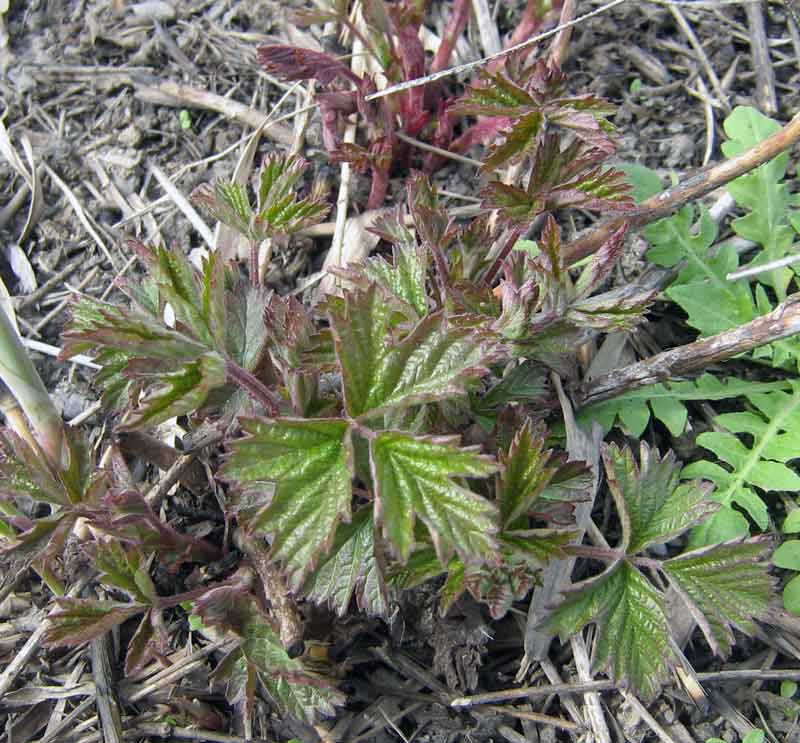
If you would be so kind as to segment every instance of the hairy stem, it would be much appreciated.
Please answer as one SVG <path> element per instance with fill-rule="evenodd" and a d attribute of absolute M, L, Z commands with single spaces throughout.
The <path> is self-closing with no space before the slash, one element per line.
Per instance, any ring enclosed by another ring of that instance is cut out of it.
<path fill-rule="evenodd" d="M 263 405 L 268 416 L 273 417 L 278 415 L 279 411 L 279 401 L 276 395 L 264 384 L 249 372 L 239 366 L 229 358 L 227 361 L 227 370 L 228 374 L 233 381 L 245 390 L 255 400 Z"/>
<path fill-rule="evenodd" d="M 270 604 L 274 615 L 278 622 L 281 642 L 286 649 L 290 648 L 302 639 L 302 624 L 297 604 L 293 599 L 279 569 L 270 561 L 268 548 L 262 539 L 242 530 L 240 534 L 241 546 L 250 559 L 256 572 L 261 580 L 264 589 L 265 597 Z"/>

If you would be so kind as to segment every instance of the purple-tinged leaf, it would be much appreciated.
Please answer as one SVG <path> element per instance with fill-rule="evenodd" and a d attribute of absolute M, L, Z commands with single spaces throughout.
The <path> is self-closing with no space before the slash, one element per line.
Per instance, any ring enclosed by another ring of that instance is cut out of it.
<path fill-rule="evenodd" d="M 232 442 L 230 454 L 222 469 L 222 475 L 249 491 L 263 494 L 261 511 L 247 526 L 251 529 L 274 535 L 271 554 L 275 558 L 285 562 L 290 584 L 298 589 L 303 580 L 314 567 L 319 556 L 330 549 L 337 527 L 341 521 L 349 521 L 351 515 L 353 456 L 349 425 L 346 421 L 335 419 L 284 419 L 275 420 L 259 419 L 242 419 L 241 424 L 248 437 Z"/>
<path fill-rule="evenodd" d="M 130 676 L 143 668 L 152 660 L 164 658 L 169 648 L 167 632 L 161 613 L 154 609 L 148 609 L 142 618 L 138 627 L 130 641 L 125 659 L 125 675 Z"/>
<path fill-rule="evenodd" d="M 204 403 L 211 391 L 224 386 L 228 380 L 227 364 L 217 352 L 206 352 L 199 356 L 198 361 L 185 363 L 175 370 L 147 368 L 145 361 L 130 362 L 126 372 L 138 379 L 156 377 L 147 395 L 140 400 L 140 406 L 118 430 L 124 430 L 149 425 L 155 425 L 171 418 L 193 412 Z"/>
<path fill-rule="evenodd" d="M 537 108 L 537 101 L 523 88 L 513 82 L 501 73 L 493 74 L 481 72 L 482 85 L 469 87 L 467 94 L 451 107 L 451 112 L 455 115 L 505 116 L 513 117 Z"/>
<path fill-rule="evenodd" d="M 443 313 L 428 315 L 402 340 L 394 341 L 391 325 L 392 307 L 374 285 L 366 291 L 346 292 L 343 301 L 331 304 L 330 315 L 337 356 L 342 370 L 345 401 L 348 414 L 354 417 L 370 417 L 387 410 L 463 395 L 468 382 L 487 373 L 487 365 L 497 357 L 497 347 L 484 331 L 448 325 Z"/>
<path fill-rule="evenodd" d="M 144 604 L 128 603 L 91 599 L 57 598 L 58 610 L 48 617 L 49 626 L 44 637 L 44 643 L 50 645 L 74 647 L 83 643 L 101 636 L 108 631 L 149 608 Z"/>
<path fill-rule="evenodd" d="M 285 45 L 265 45 L 258 48 L 258 62 L 271 73 L 287 81 L 293 81 L 314 79 L 326 87 L 338 77 L 351 81 L 358 87 L 363 84 L 363 80 L 353 73 L 346 64 L 326 54 L 302 48 Z"/>
<path fill-rule="evenodd" d="M 445 563 L 455 550 L 466 563 L 493 562 L 496 558 L 495 533 L 497 529 L 494 505 L 461 484 L 461 477 L 485 477 L 497 470 L 497 464 L 489 457 L 481 455 L 473 448 L 459 448 L 455 437 L 416 437 L 397 431 L 382 431 L 370 441 L 370 458 L 376 498 L 375 514 L 376 520 L 401 562 L 408 561 L 414 542 L 414 524 L 417 517 L 425 524 L 429 531 L 440 562 Z"/>
<path fill-rule="evenodd" d="M 663 568 L 670 581 L 686 604 L 714 653 L 722 657 L 728 657 L 734 643 L 733 627 L 752 636 L 756 631 L 755 621 L 764 616 L 775 593 L 774 579 L 768 574 L 766 560 L 771 547 L 770 539 L 735 541 L 703 548 L 683 554 L 664 563 Z"/>
<path fill-rule="evenodd" d="M 199 562 L 213 561 L 219 558 L 219 551 L 217 547 L 206 541 L 177 531 L 158 517 L 144 498 L 138 491 L 128 489 L 124 490 L 113 490 L 103 498 L 100 509 L 90 516 L 92 525 L 117 539 L 150 552 L 156 552 L 168 563 L 180 563 L 184 561 Z"/>
<path fill-rule="evenodd" d="M 545 122 L 545 116 L 539 111 L 534 111 L 519 117 L 512 118 L 512 126 L 510 130 L 503 132 L 506 141 L 491 148 L 483 166 L 485 170 L 491 170 L 504 165 L 510 165 L 519 162 L 538 147 L 538 142 L 544 130 Z"/>

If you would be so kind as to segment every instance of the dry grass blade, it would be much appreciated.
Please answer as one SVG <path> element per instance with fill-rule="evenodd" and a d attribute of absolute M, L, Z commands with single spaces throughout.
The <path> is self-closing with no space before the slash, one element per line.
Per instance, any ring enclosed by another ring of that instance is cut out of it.
<path fill-rule="evenodd" d="M 343 267 L 350 263 L 362 261 L 378 243 L 380 238 L 369 230 L 377 218 L 386 213 L 386 210 L 372 210 L 361 215 L 347 219 L 344 225 L 341 239 L 339 240 L 340 250 L 336 252 L 332 247 L 326 256 L 322 270 L 322 278 L 315 295 L 315 301 L 319 302 L 327 294 L 331 293 L 335 290 L 337 281 L 328 270 L 334 267 Z"/>
<path fill-rule="evenodd" d="M 151 163 L 149 169 L 166 193 L 199 233 L 210 250 L 214 250 L 214 234 L 196 210 L 177 188 L 162 169 L 155 164 Z"/>
<path fill-rule="evenodd" d="M 79 200 L 71 189 L 50 166 L 45 163 L 43 167 L 52 180 L 60 189 L 66 198 L 81 223 L 114 268 L 118 268 L 117 264 L 118 262 L 110 252 L 85 212 Z"/>
<path fill-rule="evenodd" d="M 101 722 L 103 739 L 107 743 L 122 743 L 124 735 L 121 712 L 114 683 L 114 674 L 111 664 L 111 653 L 110 632 L 93 639 L 90 644 L 93 677 L 95 682 L 97 712 Z"/>
<path fill-rule="evenodd" d="M 31 198 L 26 222 L 18 239 L 20 243 L 24 241 L 38 220 L 43 206 L 42 187 L 35 161 L 31 144 L 27 136 L 23 135 L 20 140 L 30 167 L 26 168 L 14 147 L 4 123 L 0 120 L 0 152 L 15 172 L 22 177 L 28 189 L 31 193 Z"/>

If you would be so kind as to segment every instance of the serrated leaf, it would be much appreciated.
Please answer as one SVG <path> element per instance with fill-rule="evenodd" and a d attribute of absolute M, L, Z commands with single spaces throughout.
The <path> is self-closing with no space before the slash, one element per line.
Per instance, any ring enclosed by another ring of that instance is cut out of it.
<path fill-rule="evenodd" d="M 138 627 L 130 641 L 125 658 L 125 675 L 129 676 L 142 669 L 149 662 L 165 655 L 168 651 L 168 637 L 161 613 L 151 608 L 143 616 Z"/>
<path fill-rule="evenodd" d="M 163 562 L 173 568 L 186 561 L 205 562 L 219 559 L 219 551 L 217 547 L 202 539 L 179 532 L 159 518 L 142 495 L 137 491 L 130 489 L 115 489 L 105 494 L 91 516 L 92 526 L 123 542 L 136 545 L 144 551 L 157 553 Z"/>
<path fill-rule="evenodd" d="M 32 449 L 26 442 L 10 429 L 4 427 L 0 432 L 0 498 L 12 498 L 20 496 L 27 496 L 37 501 L 60 506 L 69 506 L 74 503 L 60 480 L 48 465 L 47 458 Z"/>
<path fill-rule="evenodd" d="M 136 425 L 159 422 L 180 414 L 191 412 L 204 402 L 210 391 L 227 384 L 227 365 L 222 356 L 199 341 L 165 326 L 161 320 L 136 311 L 125 311 L 82 297 L 74 306 L 71 328 L 65 335 L 66 342 L 61 356 L 68 359 L 78 353 L 95 352 L 97 361 L 105 365 L 100 376 L 106 391 L 118 400 L 123 400 L 144 389 L 148 393 L 130 420 Z"/>
<path fill-rule="evenodd" d="M 496 471 L 498 465 L 490 458 L 479 454 L 475 448 L 459 448 L 454 437 L 416 437 L 397 431 L 382 431 L 370 440 L 370 459 L 376 494 L 376 519 L 401 562 L 407 562 L 414 543 L 414 523 L 417 516 L 428 528 L 440 562 L 445 563 L 454 550 L 468 563 L 481 562 L 493 559 L 496 547 L 493 535 L 497 530 L 493 505 L 461 484 L 459 480 L 464 477 L 486 477 Z"/>
<path fill-rule="evenodd" d="M 129 364 L 127 370 L 131 374 L 135 374 L 137 378 L 155 376 L 157 380 L 145 397 L 141 399 L 139 408 L 134 412 L 126 423 L 120 426 L 120 430 L 148 425 L 155 425 L 177 416 L 191 413 L 202 405 L 212 391 L 225 385 L 228 379 L 227 364 L 217 352 L 208 352 L 201 355 L 196 361 L 185 363 L 177 369 L 170 371 L 165 370 L 161 372 L 145 371 L 142 364 Z"/>
<path fill-rule="evenodd" d="M 274 488 L 274 492 L 264 497 L 262 510 L 247 527 L 273 535 L 271 554 L 286 563 L 290 585 L 299 589 L 305 576 L 312 570 L 319 555 L 329 551 L 338 523 L 350 520 L 352 493 L 353 454 L 349 426 L 345 421 L 333 419 L 282 419 L 273 420 L 261 419 L 244 419 L 240 421 L 248 437 L 232 442 L 230 454 L 222 470 L 223 476 L 249 489 L 266 494 Z"/>
<path fill-rule="evenodd" d="M 345 403 L 348 414 L 353 417 L 368 417 L 395 408 L 463 395 L 467 381 L 488 373 L 487 365 L 496 357 L 496 346 L 480 331 L 448 324 L 442 312 L 424 317 L 403 340 L 394 341 L 390 322 L 392 309 L 373 284 L 366 292 L 345 293 L 344 301 L 330 306 L 330 315 L 334 336 L 337 357 L 342 370 Z"/>
<path fill-rule="evenodd" d="M 215 219 L 228 225 L 253 242 L 259 242 L 279 234 L 290 234 L 323 218 L 329 207 L 318 194 L 312 193 L 309 197 L 301 198 L 295 193 L 295 187 L 305 171 L 307 164 L 303 158 L 275 153 L 271 153 L 265 160 L 259 174 L 259 186 L 257 192 L 257 206 L 253 208 L 245 187 L 236 183 L 217 182 L 213 185 L 204 184 L 197 188 L 192 196 L 193 201 L 207 210 Z M 282 49 L 292 49 L 288 47 L 278 47 Z"/>
<path fill-rule="evenodd" d="M 144 570 L 146 565 L 144 557 L 138 550 L 134 549 L 127 552 L 119 542 L 112 540 L 104 540 L 93 543 L 91 552 L 94 565 L 101 573 L 100 579 L 106 586 L 124 591 L 135 601 L 146 604 L 152 602 L 157 595 L 155 587 L 147 574 Z"/>
<path fill-rule="evenodd" d="M 687 553 L 663 563 L 663 569 L 678 590 L 704 634 L 713 651 L 723 657 L 728 655 L 734 642 L 733 626 L 750 635 L 755 632 L 755 620 L 765 613 L 773 593 L 773 581 L 763 564 L 769 549 L 769 543 L 763 539 L 745 542 L 727 543 Z"/>
<path fill-rule="evenodd" d="M 148 608 L 146 604 L 128 603 L 90 599 L 57 598 L 58 610 L 49 615 L 49 627 L 44 634 L 44 642 L 49 645 L 61 645 L 73 647 L 100 636 L 109 630 Z"/>
<path fill-rule="evenodd" d="M 422 246 L 404 244 L 393 246 L 393 261 L 391 265 L 382 258 L 370 258 L 364 261 L 361 269 L 368 278 L 382 286 L 400 300 L 413 308 L 418 318 L 422 318 L 428 314 L 429 301 L 426 288 L 428 253 Z"/>
<path fill-rule="evenodd" d="M 75 524 L 77 517 L 69 511 L 52 516 L 38 518 L 27 528 L 19 534 L 15 534 L 11 543 L 2 547 L 0 554 L 10 554 L 17 558 L 22 558 L 29 563 L 34 560 L 52 558 L 62 551 L 67 539 Z"/>
<path fill-rule="evenodd" d="M 623 523 L 623 541 L 628 527 L 629 539 L 623 546 L 627 553 L 633 555 L 653 545 L 669 541 L 717 510 L 718 506 L 708 498 L 710 488 L 695 483 L 679 485 L 679 473 L 680 467 L 671 451 L 661 459 L 657 450 L 651 449 L 645 442 L 641 442 L 639 464 L 634 460 L 632 452 L 628 449 L 621 450 L 613 444 L 604 448 L 603 457 L 609 486 Z"/>
<path fill-rule="evenodd" d="M 286 80 L 293 81 L 298 80 L 315 79 L 323 85 L 328 85 L 338 76 L 357 83 L 362 81 L 353 74 L 349 67 L 339 60 L 328 55 L 308 49 L 283 45 L 265 45 L 258 48 L 258 62 L 272 73 Z"/>
<path fill-rule="evenodd" d="M 559 633 L 563 641 L 580 631 L 587 623 L 594 622 L 596 629 L 596 641 L 593 667 L 598 670 L 606 669 L 617 682 L 630 687 L 648 701 L 654 699 L 666 674 L 671 653 L 668 641 L 668 627 L 661 596 L 637 569 L 622 560 L 595 578 L 573 585 L 562 604 L 556 608 L 540 627 L 543 632 Z"/>
<path fill-rule="evenodd" d="M 356 594 L 359 608 L 371 615 L 384 615 L 387 608 L 387 594 L 385 582 L 375 546 L 372 508 L 362 508 L 353 518 L 351 523 L 340 526 L 337 530 L 336 537 L 329 553 L 321 558 L 316 568 L 304 583 L 303 592 L 306 597 L 318 603 L 326 603 L 342 617 L 347 612 L 352 596 Z"/>
<path fill-rule="evenodd" d="M 505 164 L 516 164 L 537 147 L 537 141 L 544 129 L 545 123 L 545 117 L 541 111 L 533 111 L 513 120 L 511 129 L 503 133 L 505 137 L 505 141 L 493 147 L 484 163 L 484 169 L 493 169 Z"/>
<path fill-rule="evenodd" d="M 546 432 L 542 429 L 535 431 L 529 421 L 517 432 L 506 455 L 500 458 L 504 469 L 500 480 L 497 499 L 500 510 L 502 527 L 506 529 L 521 516 L 526 515 L 548 484 L 558 468 L 558 461 L 551 461 L 554 452 L 545 449 Z"/>
<path fill-rule="evenodd" d="M 224 272 L 219 254 L 213 253 L 203 259 L 202 270 L 199 274 L 185 255 L 177 250 L 170 250 L 160 246 L 152 249 L 138 241 L 130 240 L 126 245 L 138 255 L 148 271 L 148 277 L 155 285 L 160 293 L 172 306 L 177 323 L 188 329 L 193 337 L 208 348 L 219 347 L 224 344 L 225 330 L 225 299 Z"/>

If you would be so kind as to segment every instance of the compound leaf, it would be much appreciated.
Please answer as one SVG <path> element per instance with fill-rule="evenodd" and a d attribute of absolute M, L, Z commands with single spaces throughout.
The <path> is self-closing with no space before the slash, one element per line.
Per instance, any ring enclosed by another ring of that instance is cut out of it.
<path fill-rule="evenodd" d="M 300 660 L 291 658 L 281 644 L 278 636 L 258 606 L 253 596 L 244 592 L 240 588 L 222 587 L 211 591 L 197 603 L 204 624 L 215 626 L 239 637 L 239 645 L 224 657 L 213 673 L 216 678 L 227 679 L 227 696 L 229 701 L 241 704 L 245 711 L 252 711 L 256 688 L 255 677 L 261 681 L 269 696 L 281 712 L 310 723 L 320 716 L 334 714 L 334 704 L 341 703 L 340 695 L 327 680 L 307 671 Z"/>
<path fill-rule="evenodd" d="M 272 420 L 262 419 L 240 419 L 242 427 L 249 436 L 231 443 L 231 452 L 222 470 L 223 476 L 238 483 L 249 491 L 259 491 L 265 495 L 262 509 L 248 524 L 248 528 L 273 535 L 272 554 L 275 558 L 285 561 L 290 583 L 295 588 L 299 588 L 306 574 L 312 569 L 319 555 L 330 548 L 339 521 L 349 521 L 351 512 L 353 456 L 349 425 L 345 421 L 334 419 L 283 419 Z"/>
<path fill-rule="evenodd" d="M 728 431 L 711 431 L 700 434 L 696 442 L 713 453 L 731 469 L 711 462 L 696 462 L 684 468 L 681 477 L 686 478 L 705 477 L 718 485 L 714 498 L 724 509 L 692 534 L 691 544 L 694 548 L 710 543 L 710 531 L 720 535 L 720 530 L 716 520 L 724 518 L 729 526 L 735 525 L 731 520 L 731 508 L 734 503 L 742 507 L 762 530 L 768 527 L 769 517 L 766 505 L 755 489 L 800 491 L 800 477 L 786 464 L 798 456 L 791 443 L 800 428 L 800 385 L 792 381 L 792 392 L 779 391 L 746 395 L 754 408 L 746 413 L 725 414 L 715 417 L 714 422 Z M 723 533 L 728 539 L 746 534 L 746 530 L 733 533 Z M 738 437 L 745 433 L 752 443 L 748 445 Z M 738 518 L 738 526 L 742 527 L 743 518 Z"/>
<path fill-rule="evenodd" d="M 497 465 L 491 458 L 479 454 L 475 448 L 458 448 L 455 437 L 417 437 L 397 431 L 382 431 L 370 441 L 370 459 L 376 494 L 376 519 L 400 560 L 407 562 L 414 543 L 414 522 L 418 516 L 429 530 L 440 562 L 445 564 L 454 550 L 467 563 L 482 562 L 493 557 L 496 549 L 494 534 L 497 530 L 494 506 L 458 481 L 464 477 L 486 477 L 497 470 Z"/>

